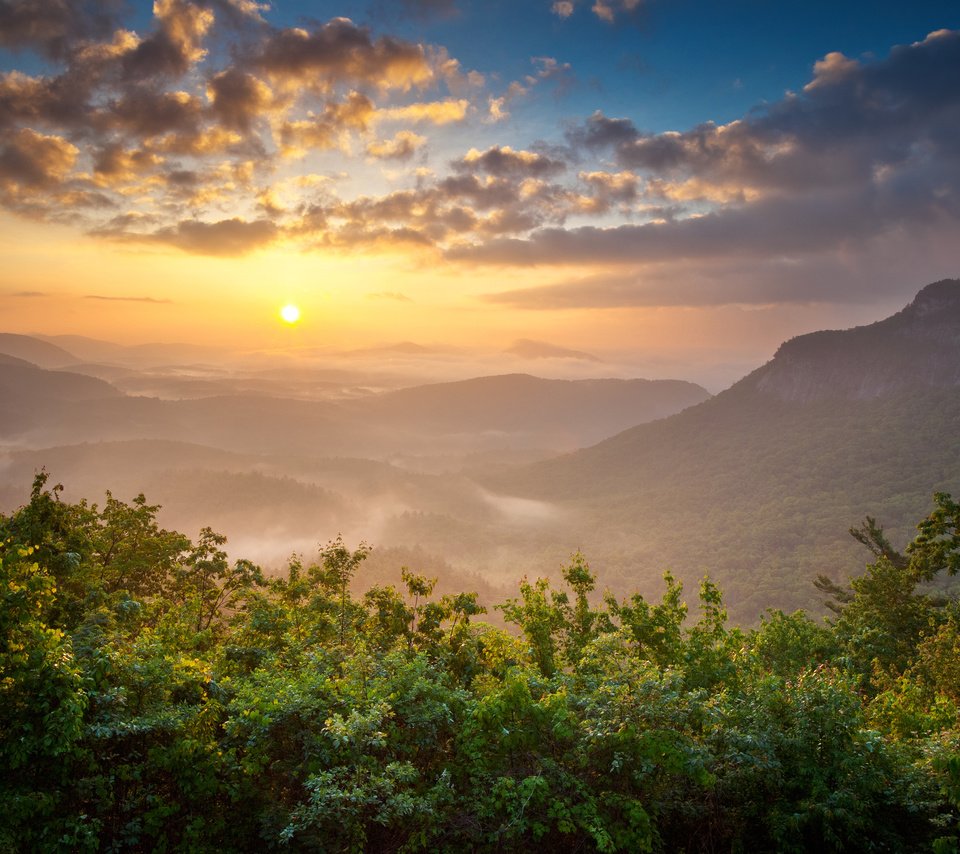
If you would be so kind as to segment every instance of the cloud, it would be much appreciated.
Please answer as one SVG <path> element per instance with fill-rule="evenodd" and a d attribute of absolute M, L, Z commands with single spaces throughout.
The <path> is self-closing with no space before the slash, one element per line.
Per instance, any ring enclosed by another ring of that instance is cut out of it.
<path fill-rule="evenodd" d="M 274 94 L 267 84 L 255 76 L 235 68 L 230 68 L 213 76 L 207 88 L 207 96 L 211 103 L 211 112 L 223 126 L 243 132 L 249 131 L 256 120 L 274 105 Z"/>
<path fill-rule="evenodd" d="M 446 99 L 432 102 L 419 102 L 397 107 L 379 109 L 375 115 L 377 121 L 406 121 L 414 123 L 428 123 L 436 125 L 443 125 L 463 121 L 468 113 L 469 101 L 465 99 Z"/>
<path fill-rule="evenodd" d="M 723 209 L 699 216 L 665 221 L 607 227 L 586 226 L 570 229 L 552 228 L 536 231 L 527 239 L 506 238 L 473 247 L 450 250 L 451 257 L 482 263 L 505 264 L 533 264 L 549 262 L 555 264 L 662 262 L 677 258 L 763 257 L 770 254 L 797 254 L 836 248 L 853 240 L 866 239 L 903 220 L 907 213 L 889 204 L 875 204 L 876 200 L 859 194 L 839 192 L 796 199 L 769 199 L 748 206 Z"/>
<path fill-rule="evenodd" d="M 153 304 L 172 304 L 174 300 L 148 297 L 126 296 L 114 296 L 90 294 L 85 296 L 84 299 L 108 301 L 135 302 Z"/>
<path fill-rule="evenodd" d="M 278 237 L 278 230 L 274 223 L 266 220 L 246 221 L 236 218 L 211 223 L 196 221 L 182 221 L 175 226 L 158 230 L 150 234 L 138 235 L 142 241 L 167 244 L 192 254 L 216 256 L 243 256 L 271 243 Z M 128 235 L 127 239 L 135 239 L 137 235 Z"/>
<path fill-rule="evenodd" d="M 90 234 L 216 255 L 239 255 L 283 239 L 305 250 L 409 252 L 471 265 L 600 265 L 612 278 L 568 278 L 548 290 L 510 298 L 529 304 L 592 303 L 587 290 L 596 286 L 600 304 L 650 295 L 650 269 L 695 269 L 786 260 L 800 271 L 906 234 L 946 233 L 960 216 L 960 34 L 941 30 L 878 59 L 829 53 L 812 65 L 808 84 L 733 121 L 659 133 L 646 132 L 629 116 L 609 116 L 600 111 L 568 128 L 565 137 L 508 145 L 497 133 L 523 98 L 549 84 L 560 94 L 573 83 L 572 66 L 549 56 L 533 57 L 530 72 L 511 82 L 465 70 L 443 47 L 376 33 L 343 17 L 289 28 L 272 25 L 269 5 L 251 0 L 156 0 L 152 22 L 133 31 L 129 3 L 0 0 L 0 41 L 7 48 L 41 54 L 0 77 L 0 206 L 25 216 L 75 224 Z M 646 5 L 636 0 L 553 3 L 554 14 L 619 20 Z M 404 11 L 436 17 L 456 12 L 448 0 L 408 0 Z M 395 161 L 384 190 L 364 185 L 376 169 L 363 160 Z M 468 132 L 475 147 L 450 148 Z"/>
<path fill-rule="evenodd" d="M 629 14 L 635 12 L 641 5 L 642 0 L 595 0 L 592 10 L 595 15 L 602 20 L 608 23 L 614 23 L 616 16 L 623 13 Z"/>
<path fill-rule="evenodd" d="M 14 48 L 33 47 L 54 58 L 60 58 L 77 42 L 104 35 L 113 28 L 117 14 L 123 8 L 118 0 L 26 0 L 0 0 L 0 46 Z"/>
<path fill-rule="evenodd" d="M 471 148 L 463 157 L 450 164 L 457 172 L 484 172 L 499 178 L 509 177 L 514 178 L 526 177 L 539 178 L 554 176 L 566 170 L 566 163 L 535 152 L 513 149 L 509 146 L 493 146 L 483 151 Z"/>
<path fill-rule="evenodd" d="M 605 213 L 617 204 L 628 206 L 634 203 L 640 195 L 640 181 L 637 175 L 630 171 L 626 170 L 615 173 L 600 171 L 581 171 L 578 176 L 580 180 L 588 189 L 588 193 L 581 202 L 582 209 L 594 213 Z"/>
<path fill-rule="evenodd" d="M 302 28 L 275 28 L 265 19 L 270 6 L 254 0 L 155 0 L 151 28 L 139 34 L 120 25 L 128 6 L 106 0 L 101 3 L 0 0 L 1 44 L 42 51 L 53 61 L 47 74 L 29 74 L 19 70 L 0 74 L 0 205 L 27 216 L 80 223 L 89 234 L 141 240 L 148 237 L 197 251 L 232 253 L 243 248 L 229 240 L 241 218 L 223 219 L 224 210 L 262 210 L 270 215 L 274 234 L 298 232 L 313 242 L 350 244 L 363 235 L 376 235 L 376 242 L 430 243 L 434 238 L 419 231 L 423 221 L 385 221 L 365 229 L 349 216 L 339 222 L 341 237 L 322 226 L 308 188 L 289 183 L 282 200 L 270 180 L 285 158 L 303 158 L 320 150 L 397 161 L 409 160 L 428 140 L 411 127 L 464 122 L 472 108 L 467 94 L 483 84 L 483 76 L 465 70 L 444 49 L 372 33 L 343 17 Z M 426 15 L 453 12 L 451 2 L 410 2 Z M 244 233 L 255 238 L 268 234 L 262 221 Z M 377 125 L 394 125 L 389 133 L 371 137 Z M 109 219 L 98 218 L 93 212 L 109 209 Z M 456 211 L 448 211 L 454 224 L 463 220 Z M 314 210 L 310 228 L 302 211 Z M 213 41 L 219 33 L 232 41 Z"/>
<path fill-rule="evenodd" d="M 643 0 L 594 0 L 591 10 L 595 16 L 606 23 L 613 24 L 619 14 L 634 14 L 641 7 Z M 560 18 L 566 19 L 572 16 L 575 10 L 576 3 L 572 0 L 554 0 L 551 7 L 551 11 Z"/>
<path fill-rule="evenodd" d="M 652 264 L 562 280 L 553 284 L 484 294 L 483 301 L 524 310 L 559 310 L 730 306 L 766 307 L 778 304 L 808 305 L 817 303 L 854 304 L 898 293 L 904 282 L 937 280 L 956 268 L 950 258 L 934 258 L 927 241 L 918 241 L 912 236 L 901 234 L 875 242 L 868 252 L 854 259 L 847 255 L 821 254 L 799 264 L 789 258 L 719 259 L 705 266 L 695 259 Z"/>
<path fill-rule="evenodd" d="M 940 32 L 915 45 L 895 48 L 887 60 L 860 64 L 833 53 L 814 65 L 814 79 L 803 91 L 751 112 L 744 119 L 724 125 L 704 124 L 685 132 L 641 133 L 628 118 L 611 119 L 598 112 L 568 135 L 572 144 L 594 151 L 611 150 L 619 166 L 654 173 L 662 182 L 694 177 L 704 185 L 709 181 L 725 187 L 733 183 L 761 193 L 797 193 L 840 185 L 865 186 L 889 169 L 895 171 L 916 167 L 918 160 L 956 162 L 958 153 L 948 140 L 956 128 L 956 111 L 960 96 L 960 34 Z"/>
<path fill-rule="evenodd" d="M 351 91 L 342 101 L 328 101 L 320 113 L 310 113 L 304 120 L 283 122 L 280 131 L 281 149 L 286 156 L 302 156 L 310 150 L 324 150 L 336 148 L 348 149 L 350 131 L 365 131 L 373 120 L 375 109 L 373 102 L 365 95 Z"/>
<path fill-rule="evenodd" d="M 0 74 L 0 129 L 11 127 L 19 123 L 56 127 L 73 128 L 89 121 L 91 111 L 87 108 L 88 88 L 84 81 L 70 77 L 54 78 L 35 78 L 17 71 Z"/>
<path fill-rule="evenodd" d="M 0 146 L 0 187 L 11 194 L 25 188 L 34 189 L 46 188 L 62 183 L 72 169 L 79 151 L 75 146 L 60 136 L 40 134 L 30 129 L 21 129 L 9 135 Z"/>
<path fill-rule="evenodd" d="M 860 67 L 859 63 L 846 57 L 841 52 L 830 52 L 822 59 L 815 62 L 814 67 L 814 79 L 803 88 L 808 92 L 818 87 L 840 82 L 845 76 L 855 74 Z"/>
<path fill-rule="evenodd" d="M 699 207 L 677 209 L 662 218 L 651 209 L 649 221 L 604 227 L 548 228 L 535 231 L 527 238 L 506 237 L 449 250 L 450 259 L 499 264 L 598 264 L 665 263 L 675 259 L 704 259 L 791 257 L 794 263 L 818 253 L 856 249 L 883 234 L 960 219 L 960 151 L 955 143 L 960 124 L 960 34 L 939 32 L 918 43 L 894 49 L 887 60 L 850 64 L 835 58 L 817 66 L 817 85 L 724 126 L 702 125 L 685 132 L 644 134 L 629 120 L 596 114 L 569 134 L 571 143 L 588 151 L 611 152 L 622 172 L 635 176 L 622 182 L 621 193 L 649 202 L 699 203 Z M 612 180 L 584 170 L 579 178 L 600 192 L 614 189 Z"/>
<path fill-rule="evenodd" d="M 153 10 L 156 22 L 156 30 L 122 57 L 123 72 L 128 78 L 137 79 L 165 76 L 177 77 L 183 75 L 207 55 L 202 42 L 214 23 L 214 12 L 188 0 L 154 0 Z"/>
<path fill-rule="evenodd" d="M 118 143 L 110 143 L 93 152 L 94 179 L 101 186 L 129 184 L 160 168 L 164 162 L 163 158 L 152 152 L 135 149 L 126 149 Z"/>
<path fill-rule="evenodd" d="M 130 89 L 123 97 L 113 102 L 103 121 L 106 127 L 121 131 L 140 139 L 154 137 L 170 132 L 178 134 L 197 134 L 202 126 L 203 106 L 199 98 L 184 91 L 167 91 L 159 92 L 143 86 Z"/>
<path fill-rule="evenodd" d="M 249 59 L 252 68 L 261 71 L 280 84 L 306 86 L 323 91 L 330 91 L 335 83 L 348 80 L 387 89 L 406 91 L 414 87 L 422 87 L 434 81 L 436 72 L 422 46 L 391 37 L 371 38 L 369 31 L 346 18 L 336 18 L 310 31 L 299 28 L 285 29 L 272 32 Z"/>
<path fill-rule="evenodd" d="M 373 158 L 387 160 L 409 160 L 426 143 L 426 138 L 409 131 L 399 131 L 392 139 L 370 142 L 366 148 L 367 154 Z"/>

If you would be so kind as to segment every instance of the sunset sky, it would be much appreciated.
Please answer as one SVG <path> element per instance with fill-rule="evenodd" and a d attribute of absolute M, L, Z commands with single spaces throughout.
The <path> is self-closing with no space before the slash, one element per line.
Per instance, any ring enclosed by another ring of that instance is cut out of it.
<path fill-rule="evenodd" d="M 960 274 L 960 10 L 956 2 L 797 2 L 790 0 L 370 0 L 358 1 L 158 0 L 154 3 L 68 0 L 0 0 L 0 332 L 86 335 L 123 342 L 182 341 L 245 349 L 300 348 L 339 351 L 407 340 L 443 351 L 501 352 L 521 338 L 543 343 L 529 371 L 560 374 L 586 352 L 591 373 L 674 376 L 719 387 L 770 357 L 780 340 L 809 330 L 874 321 L 901 307 L 924 283 Z M 286 302 L 300 306 L 302 320 L 286 326 L 277 313 Z"/>

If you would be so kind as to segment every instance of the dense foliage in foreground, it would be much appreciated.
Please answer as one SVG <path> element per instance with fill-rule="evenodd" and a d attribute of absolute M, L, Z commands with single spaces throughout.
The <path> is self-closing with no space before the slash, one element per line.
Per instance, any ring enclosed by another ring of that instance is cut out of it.
<path fill-rule="evenodd" d="M 197 541 L 161 529 L 142 495 L 128 505 L 109 496 L 103 507 L 63 502 L 41 474 L 28 504 L 0 522 L 0 850 L 271 850 L 316 851 L 524 850 L 543 845 L 558 851 L 956 851 L 960 769 L 960 605 L 922 592 L 935 575 L 960 568 L 960 506 L 943 494 L 904 556 L 895 551 L 872 520 L 855 533 L 877 558 L 847 589 L 820 578 L 837 615 L 829 625 L 774 611 L 750 632 L 728 627 L 720 593 L 708 580 L 701 585 L 698 614 L 688 615 L 681 588 L 668 574 L 661 602 L 594 596 L 594 578 L 580 554 L 564 570 L 565 590 L 524 579 L 517 598 L 499 606 L 513 633 L 476 621 L 483 610 L 472 593 L 432 598 L 432 581 L 403 569 L 401 590 L 377 586 L 358 599 L 349 590 L 367 552 L 336 540 L 309 566 L 293 558 L 284 577 L 268 579 L 250 562 L 228 563 L 221 536 L 204 529 Z"/>

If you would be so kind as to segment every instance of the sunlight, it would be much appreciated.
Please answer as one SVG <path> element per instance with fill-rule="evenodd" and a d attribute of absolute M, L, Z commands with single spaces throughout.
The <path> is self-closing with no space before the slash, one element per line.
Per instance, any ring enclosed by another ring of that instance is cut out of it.
<path fill-rule="evenodd" d="M 287 324 L 294 324 L 300 319 L 301 315 L 300 309 L 295 304 L 286 304 L 280 310 L 280 316 Z"/>

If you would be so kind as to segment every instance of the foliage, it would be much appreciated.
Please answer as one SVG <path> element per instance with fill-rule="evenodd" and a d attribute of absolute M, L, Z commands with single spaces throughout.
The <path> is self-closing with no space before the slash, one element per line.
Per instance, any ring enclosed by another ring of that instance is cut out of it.
<path fill-rule="evenodd" d="M 521 581 L 518 596 L 499 606 L 510 632 L 476 620 L 486 611 L 473 592 L 434 596 L 435 579 L 402 567 L 398 587 L 379 583 L 357 598 L 350 590 L 370 549 L 337 539 L 320 548 L 313 563 L 294 555 L 282 576 L 266 577 L 253 563 L 229 560 L 223 537 L 204 528 L 196 541 L 158 527 L 155 507 L 140 494 L 129 505 L 108 494 L 104 506 L 66 503 L 41 473 L 28 504 L 0 522 L 0 850 L 381 851 L 506 851 L 548 846 L 557 851 L 832 851 L 957 850 L 960 779 L 960 607 L 930 594 L 929 579 L 955 568 L 958 505 L 943 494 L 902 556 L 873 518 L 851 533 L 872 552 L 873 563 L 847 586 L 821 579 L 820 588 L 833 596 L 833 622 L 773 610 L 750 632 L 730 627 L 720 588 L 704 578 L 691 616 L 680 583 L 668 572 L 660 600 L 597 594 L 595 575 L 579 552 L 563 570 L 560 588 L 543 579 Z"/>

